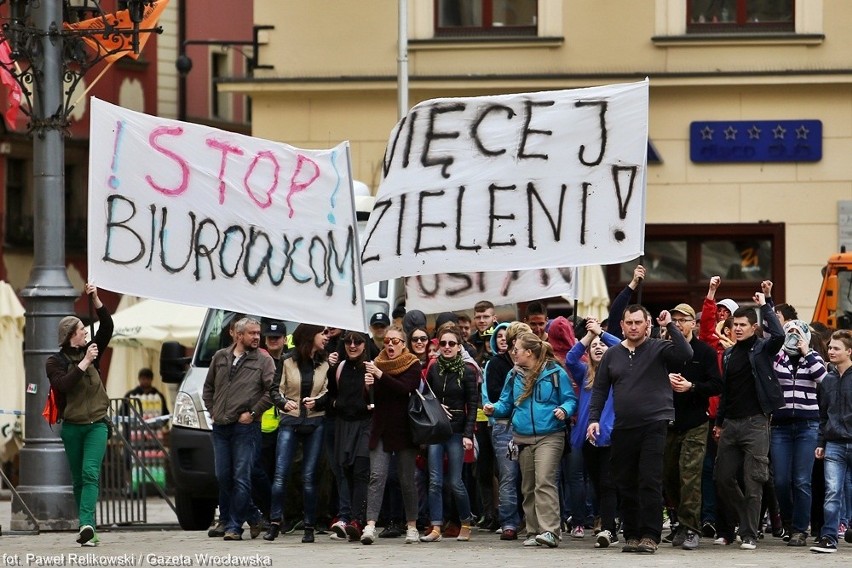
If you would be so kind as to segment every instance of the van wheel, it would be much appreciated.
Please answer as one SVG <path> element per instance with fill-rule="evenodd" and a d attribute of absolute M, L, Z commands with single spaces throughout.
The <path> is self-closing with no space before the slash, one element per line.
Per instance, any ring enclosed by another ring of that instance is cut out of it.
<path fill-rule="evenodd" d="M 183 530 L 196 531 L 207 530 L 212 523 L 217 503 L 216 500 L 196 498 L 178 493 L 176 496 L 175 502 L 179 524 Z"/>

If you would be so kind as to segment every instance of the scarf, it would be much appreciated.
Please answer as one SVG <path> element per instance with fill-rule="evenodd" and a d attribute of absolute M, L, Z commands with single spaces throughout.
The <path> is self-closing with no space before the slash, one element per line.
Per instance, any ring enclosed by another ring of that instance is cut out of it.
<path fill-rule="evenodd" d="M 374 359 L 374 363 L 383 373 L 387 373 L 393 376 L 398 376 L 414 364 L 419 363 L 419 359 L 408 350 L 407 347 L 403 347 L 400 355 L 393 359 L 388 358 L 385 350 L 382 350 L 378 356 Z"/>
<path fill-rule="evenodd" d="M 437 360 L 439 376 L 443 376 L 446 374 L 455 374 L 459 382 L 464 375 L 465 368 L 465 364 L 460 354 L 455 357 L 447 360 L 443 355 L 439 356 Z"/>

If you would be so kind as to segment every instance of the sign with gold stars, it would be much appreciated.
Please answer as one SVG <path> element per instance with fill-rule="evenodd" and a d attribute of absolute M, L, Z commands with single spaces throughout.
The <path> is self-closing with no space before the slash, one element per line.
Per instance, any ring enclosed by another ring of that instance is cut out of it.
<path fill-rule="evenodd" d="M 695 121 L 690 124 L 690 156 L 692 161 L 698 163 L 792 162 L 815 162 L 822 159 L 822 124 L 820 120 L 791 120 L 763 121 Z"/>

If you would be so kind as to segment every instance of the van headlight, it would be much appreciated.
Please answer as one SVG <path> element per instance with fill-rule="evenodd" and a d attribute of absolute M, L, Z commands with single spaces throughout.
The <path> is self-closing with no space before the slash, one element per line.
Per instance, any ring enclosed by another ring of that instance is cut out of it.
<path fill-rule="evenodd" d="M 197 429 L 200 427 L 198 413 L 191 396 L 185 392 L 177 392 L 172 415 L 172 424 L 178 426 Z"/>

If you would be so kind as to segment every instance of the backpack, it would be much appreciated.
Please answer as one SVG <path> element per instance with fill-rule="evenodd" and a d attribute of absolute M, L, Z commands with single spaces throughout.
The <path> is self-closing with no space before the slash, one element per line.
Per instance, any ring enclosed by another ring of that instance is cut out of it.
<path fill-rule="evenodd" d="M 57 423 L 62 419 L 66 402 L 65 395 L 56 389 L 55 389 L 51 383 L 45 405 L 42 412 L 42 415 L 51 427 Z M 58 357 L 65 360 L 69 368 L 73 362 L 61 351 L 51 357 Z"/>

